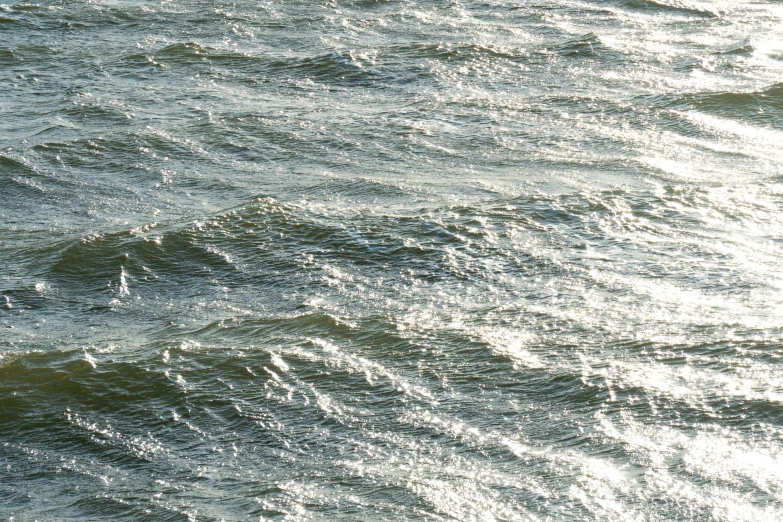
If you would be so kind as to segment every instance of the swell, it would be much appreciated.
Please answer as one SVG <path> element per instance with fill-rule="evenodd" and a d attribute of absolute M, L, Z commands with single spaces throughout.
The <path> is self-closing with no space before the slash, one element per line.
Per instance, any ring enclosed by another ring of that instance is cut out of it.
<path fill-rule="evenodd" d="M 18 62 L 18 58 L 13 49 L 4 46 L 0 48 L 0 65 L 4 65 L 7 66 L 12 65 Z"/>
<path fill-rule="evenodd" d="M 292 272 L 301 269 L 302 256 L 314 254 L 324 261 L 348 262 L 358 265 L 369 264 L 379 266 L 392 260 L 396 266 L 419 267 L 432 273 L 439 273 L 440 257 L 434 246 L 455 236 L 436 224 L 413 218 L 382 222 L 372 230 L 363 230 L 331 221 L 269 198 L 263 198 L 237 209 L 220 214 L 202 223 L 189 226 L 159 226 L 155 224 L 148 228 L 107 234 L 79 240 L 64 250 L 52 266 L 52 272 L 73 282 L 83 284 L 92 281 L 95 289 L 100 281 L 116 277 L 122 266 L 139 276 L 148 271 L 164 280 L 184 281 L 191 277 L 203 277 L 217 271 L 238 284 L 273 271 Z M 425 242 L 425 246 L 407 246 L 399 233 L 412 233 Z M 396 234 L 392 227 L 401 229 Z"/>
<path fill-rule="evenodd" d="M 0 154 L 0 165 L 3 169 L 3 173 L 6 180 L 10 177 L 9 174 L 15 174 L 36 175 L 37 171 L 30 163 L 30 162 L 24 159 L 18 159 L 6 154 Z"/>
<path fill-rule="evenodd" d="M 311 57 L 294 59 L 275 60 L 269 64 L 269 72 L 275 75 L 290 74 L 310 79 L 319 82 L 329 84 L 345 84 L 353 86 L 368 87 L 379 85 L 386 85 L 390 83 L 391 77 L 373 69 L 365 67 L 348 56 L 336 53 Z"/>
<path fill-rule="evenodd" d="M 80 3 L 66 6 L 61 5 L 54 9 L 50 6 L 44 6 L 36 4 L 19 4 L 4 8 L 5 16 L 0 14 L 0 29 L 5 23 L 23 25 L 28 29 L 49 31 L 54 30 L 61 30 L 67 32 L 74 32 L 80 30 L 105 30 L 120 29 L 126 31 L 134 30 L 140 26 L 157 22 L 161 22 L 165 19 L 154 10 L 134 9 L 130 10 L 108 6 L 99 6 L 93 5 L 86 7 Z"/>
<path fill-rule="evenodd" d="M 418 42 L 408 43 L 391 45 L 383 49 L 384 53 L 390 58 L 413 60 L 435 60 L 459 63 L 481 60 L 494 61 L 494 60 L 525 61 L 530 57 L 523 49 L 505 48 L 475 43 L 471 44 L 444 42 L 440 43 Z"/>
<path fill-rule="evenodd" d="M 592 58 L 600 56 L 607 59 L 611 53 L 613 58 L 619 57 L 619 53 L 614 52 L 604 46 L 601 42 L 599 37 L 594 33 L 588 33 L 549 48 L 547 49 L 562 56 L 572 58 Z"/>
<path fill-rule="evenodd" d="M 678 14 L 693 17 L 710 19 L 718 17 L 716 13 L 707 9 L 703 9 L 678 1 L 670 2 L 665 2 L 653 0 L 623 0 L 621 5 L 627 9 L 656 14 L 658 13 L 663 14 Z"/>
<path fill-rule="evenodd" d="M 528 196 L 459 207 L 428 209 L 420 215 L 354 213 L 349 223 L 345 218 L 347 208 L 326 212 L 320 208 L 282 203 L 271 198 L 260 198 L 192 225 L 154 223 L 134 229 L 71 240 L 60 246 L 51 264 L 50 276 L 75 292 L 106 295 L 108 283 L 112 293 L 122 292 L 119 279 L 128 277 L 138 291 L 157 293 L 164 290 L 184 297 L 195 282 L 207 289 L 220 284 L 257 295 L 253 289 L 262 286 L 276 294 L 307 287 L 314 292 L 337 296 L 339 289 L 357 288 L 375 277 L 393 282 L 393 286 L 381 286 L 377 292 L 389 296 L 408 274 L 432 284 L 453 284 L 460 280 L 481 286 L 491 281 L 513 296 L 519 291 L 510 286 L 520 277 L 531 276 L 563 277 L 584 272 L 593 258 L 580 255 L 603 221 L 609 219 L 616 235 L 645 233 L 665 238 L 672 232 L 665 227 L 659 228 L 661 207 L 672 213 L 668 199 L 652 200 L 639 196 L 628 214 L 618 218 L 612 202 L 619 198 L 634 202 L 634 196 L 621 191 L 593 197 L 578 196 L 546 197 Z M 344 182 L 345 196 L 372 194 L 394 200 L 405 193 L 373 182 Z M 686 210 L 666 217 L 697 226 L 702 222 Z M 565 248 L 570 264 L 553 263 L 554 249 Z M 40 259 L 52 258 L 51 248 L 38 254 L 28 249 L 22 254 Z M 611 261 L 623 243 L 605 245 Z M 530 238 L 523 244 L 514 245 L 520 235 Z M 483 262 L 489 259 L 495 260 L 492 271 Z M 604 287 L 608 281 L 594 281 Z"/>
<path fill-rule="evenodd" d="M 665 108 L 698 110 L 709 114 L 741 121 L 762 124 L 779 129 L 783 127 L 780 123 L 783 119 L 783 84 L 774 84 L 760 91 L 740 92 L 713 92 L 663 95 L 642 98 L 642 101 Z"/>
<path fill-rule="evenodd" d="M 191 342 L 159 347 L 138 361 L 121 362 L 122 355 L 97 356 L 97 367 L 84 360 L 84 352 L 22 354 L 0 365 L 0 392 L 8 405 L 0 420 L 30 439 L 45 429 L 49 435 L 46 442 L 37 445 L 66 458 L 96 459 L 135 474 L 150 471 L 174 484 L 186 480 L 197 463 L 222 462 L 227 475 L 233 471 L 232 459 L 209 457 L 215 448 L 239 450 L 269 475 L 256 481 L 228 483 L 217 471 L 201 479 L 216 490 L 231 488 L 235 496 L 253 495 L 252 489 L 275 481 L 281 452 L 318 457 L 299 470 L 318 473 L 328 470 L 321 480 L 344 480 L 344 457 L 326 448 L 358 448 L 379 443 L 385 455 L 417 459 L 433 454 L 480 456 L 479 462 L 505 462 L 502 468 L 512 473 L 525 469 L 536 475 L 557 472 L 561 484 L 577 481 L 559 466 L 582 463 L 584 457 L 620 462 L 639 457 L 633 450 L 596 435 L 594 416 L 647 419 L 647 426 L 698 422 L 702 426 L 716 422 L 716 417 L 654 391 L 652 400 L 632 400 L 650 394 L 650 389 L 615 385 L 615 398 L 602 374 L 585 375 L 582 365 L 513 369 L 501 358 L 487 358 L 487 345 L 475 344 L 484 361 L 437 356 L 437 350 L 418 361 L 408 356 L 392 370 L 388 361 L 395 351 L 379 346 L 374 361 L 358 355 L 358 345 L 347 342 L 323 343 L 314 340 L 274 347 L 241 345 L 238 349 L 197 346 Z M 392 478 L 388 469 L 373 466 L 368 458 L 364 474 L 371 480 L 354 485 L 369 496 L 372 481 Z M 142 480 L 120 494 L 140 495 L 157 487 Z M 753 403 L 738 403 L 730 420 L 739 422 L 743 409 L 755 410 Z M 429 399 L 409 386 L 424 383 L 433 398 Z M 389 325 L 365 323 L 355 329 L 388 329 Z M 439 375 L 447 369 L 453 385 L 442 386 Z M 414 501 L 429 509 L 431 502 L 408 491 Z M 675 468 L 674 475 L 688 480 L 694 472 Z M 26 423 L 29 410 L 36 406 L 38 422 Z M 523 420 L 525 444 L 515 443 Z M 464 340 L 445 339 L 449 345 L 466 347 Z M 569 412 L 552 425 L 552 412 Z M 497 414 L 517 421 L 511 424 L 498 423 Z M 513 408 L 503 397 L 518 398 Z M 420 440 L 430 441 L 426 448 L 415 445 Z M 267 470 L 262 459 L 272 459 Z M 149 435 L 140 434 L 137 422 Z M 258 341 L 271 340 L 263 333 Z M 566 352 L 578 347 L 562 346 Z"/>
<path fill-rule="evenodd" d="M 7 461 L 13 463 L 15 479 L 34 481 L 38 487 L 26 489 L 27 496 L 18 502 L 28 512 L 52 516 L 49 505 L 39 497 L 45 491 L 59 491 L 60 503 L 54 508 L 59 519 L 65 514 L 93 517 L 97 515 L 133 519 L 155 513 L 163 519 L 181 520 L 192 504 L 188 484 L 210 482 L 203 477 L 194 478 L 195 465 L 191 459 L 198 458 L 203 463 L 220 439 L 219 433 L 202 431 L 196 425 L 208 426 L 216 420 L 197 412 L 194 417 L 188 414 L 192 401 L 183 387 L 163 369 L 148 361 L 144 364 L 114 361 L 94 367 L 79 350 L 69 352 L 31 353 L 5 357 L 0 369 L 2 380 L 0 391 L 4 406 L 0 411 L 3 439 L 16 441 L 4 446 L 2 451 Z M 92 490 L 102 485 L 109 494 L 109 501 L 91 502 L 89 496 L 82 495 L 78 488 Z M 194 403 L 219 411 L 220 405 L 203 396 Z M 168 497 L 158 502 L 148 493 L 164 490 Z M 57 481 L 68 476 L 68 485 Z M 225 478 L 214 481 L 217 489 Z M 249 508 L 244 502 L 237 502 L 238 507 Z"/>
<path fill-rule="evenodd" d="M 193 42 L 184 42 L 169 45 L 158 50 L 125 56 L 122 60 L 123 66 L 147 67 L 162 66 L 190 67 L 202 64 L 206 67 L 213 66 L 225 67 L 234 72 L 239 71 L 263 78 L 268 77 L 281 81 L 287 78 L 298 79 L 307 79 L 330 85 L 344 85 L 360 87 L 368 87 L 380 84 L 388 85 L 393 78 L 356 61 L 348 54 L 332 53 L 313 56 L 282 58 L 278 56 L 262 56 L 225 51 Z"/>

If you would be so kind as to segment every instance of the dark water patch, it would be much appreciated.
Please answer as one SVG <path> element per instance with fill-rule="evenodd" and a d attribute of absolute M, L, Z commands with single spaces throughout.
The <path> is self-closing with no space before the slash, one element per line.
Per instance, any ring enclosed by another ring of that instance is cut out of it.
<path fill-rule="evenodd" d="M 104 289 L 109 285 L 116 292 L 123 292 L 122 281 L 132 275 L 141 285 L 147 280 L 151 285 L 163 276 L 166 284 L 171 285 L 197 275 L 207 278 L 214 272 L 236 269 L 225 257 L 197 245 L 187 233 L 165 233 L 151 239 L 137 236 L 129 231 L 82 239 L 65 249 L 51 268 L 53 277 L 63 278 L 63 282 L 94 291 Z"/>
<path fill-rule="evenodd" d="M 616 211 L 612 206 L 612 201 L 620 198 L 625 202 L 633 202 L 632 210 L 639 216 L 652 217 L 656 207 L 643 193 L 636 194 L 620 189 L 613 189 L 594 194 L 584 193 L 575 193 L 560 195 L 532 194 L 505 200 L 502 207 L 498 206 L 501 202 L 493 202 L 493 208 L 485 213 L 494 220 L 523 226 L 528 229 L 545 232 L 551 232 L 555 229 L 563 226 L 581 230 L 586 234 L 591 226 L 603 217 L 611 215 Z M 469 213 L 471 209 L 465 209 Z"/>
<path fill-rule="evenodd" d="M 686 5 L 680 2 L 661 2 L 653 0 L 624 0 L 621 4 L 625 8 L 653 14 L 677 14 L 700 18 L 709 19 L 718 17 L 715 12 Z"/>
<path fill-rule="evenodd" d="M 388 77 L 374 70 L 366 68 L 360 63 L 354 61 L 353 57 L 335 53 L 312 57 L 272 61 L 269 66 L 270 72 L 277 74 L 285 74 L 308 79 L 321 83 L 338 86 L 357 87 L 371 87 L 381 83 L 385 83 Z"/>
<path fill-rule="evenodd" d="M 0 50 L 0 65 L 4 65 L 6 66 L 13 65 L 19 62 L 20 58 L 16 54 L 13 49 L 2 47 Z"/>
<path fill-rule="evenodd" d="M 126 68 L 137 69 L 164 70 L 168 67 L 159 61 L 151 54 L 135 53 L 122 57 L 117 64 L 113 64 L 116 68 L 118 73 L 126 75 L 135 73 L 128 72 Z"/>
<path fill-rule="evenodd" d="M 86 357 L 85 352 L 79 350 L 63 352 L 56 350 L 48 352 L 34 352 L 16 355 L 6 354 L 0 366 L 0 373 L 4 377 L 1 391 L 7 398 L 4 416 L 14 411 L 22 415 L 34 415 L 34 412 L 26 411 L 21 405 L 35 401 L 51 406 L 60 405 L 64 412 L 74 398 L 79 397 L 79 403 L 97 412 L 124 411 L 128 404 L 138 401 L 144 403 L 151 402 L 163 407 L 183 397 L 183 390 L 173 380 L 166 377 L 159 369 L 153 372 L 134 363 L 112 362 L 96 367 Z M 31 429 L 35 426 L 18 426 L 18 429 Z M 143 407 L 137 411 L 144 411 Z"/>
<path fill-rule="evenodd" d="M 19 21 L 17 18 L 8 16 L 0 15 L 0 31 L 19 25 Z"/>
<path fill-rule="evenodd" d="M 42 143 L 39 143 L 32 145 L 31 149 L 44 153 L 48 152 L 53 153 L 67 152 L 67 151 L 71 150 L 72 145 L 64 142 L 46 142 Z M 35 134 L 38 135 L 45 133 L 48 129 Z"/>
<path fill-rule="evenodd" d="M 43 292 L 33 286 L 28 287 L 4 289 L 0 291 L 0 303 L 5 300 L 3 308 L 7 310 L 19 309 L 28 310 L 37 310 L 44 309 L 47 304 L 47 299 Z M 14 258 L 11 255 L 9 261 Z"/>
<path fill-rule="evenodd" d="M 126 132 L 113 134 L 105 141 L 98 144 L 106 147 L 109 154 L 118 153 L 130 156 L 141 157 L 148 161 L 152 159 L 150 152 L 160 156 L 162 160 L 169 155 L 174 158 L 182 158 L 196 156 L 203 158 L 209 158 L 209 152 L 205 150 L 200 142 L 188 137 L 188 131 L 193 127 L 198 127 L 192 124 L 185 128 L 170 131 L 164 128 L 148 126 L 143 129 L 131 128 Z"/>
<path fill-rule="evenodd" d="M 193 230 L 192 233 L 202 237 L 204 242 L 220 248 L 228 248 L 230 253 L 239 255 L 243 262 L 256 265 L 251 258 L 261 256 L 274 259 L 281 259 L 279 254 L 294 256 L 313 254 L 319 259 L 332 259 L 341 263 L 346 261 L 360 265 L 392 263 L 399 266 L 423 266 L 438 263 L 439 255 L 414 246 L 406 246 L 404 239 L 400 234 L 411 233 L 421 240 L 432 234 L 431 242 L 436 242 L 441 235 L 452 235 L 435 224 L 413 218 L 404 218 L 382 221 L 369 219 L 366 226 L 346 226 L 339 222 L 294 206 L 283 204 L 269 198 L 264 198 L 217 217 L 207 223 L 203 231 Z"/>
<path fill-rule="evenodd" d="M 25 65 L 31 66 L 36 65 L 40 62 L 46 62 L 57 56 L 62 56 L 63 54 L 62 50 L 56 48 L 48 45 L 34 44 L 27 44 L 23 45 L 18 45 L 15 49 L 14 53 L 19 60 L 31 62 Z"/>
<path fill-rule="evenodd" d="M 773 363 L 783 356 L 783 348 L 774 341 L 770 340 L 744 340 L 737 339 L 716 342 L 702 343 L 692 343 L 681 345 L 674 345 L 666 348 L 675 353 L 679 352 L 690 355 L 693 364 L 700 364 L 700 359 L 705 360 L 706 367 L 715 369 L 719 371 L 726 371 L 726 367 L 735 361 L 739 361 L 746 357 L 758 362 Z M 682 360 L 672 364 L 682 364 Z"/>
<path fill-rule="evenodd" d="M 288 160 L 291 153 L 302 154 L 316 146 L 312 142 L 292 132 L 278 129 L 271 125 L 255 124 L 251 121 L 243 121 L 230 127 L 221 122 L 217 124 L 213 121 L 206 120 L 192 126 L 196 130 L 204 131 L 206 138 L 203 142 L 203 147 L 209 150 L 211 154 L 215 156 L 215 162 L 220 164 L 220 157 L 229 156 L 252 165 Z"/>
<path fill-rule="evenodd" d="M 26 355 L 4 363 L 0 371 L 4 376 L 4 384 L 0 391 L 5 405 L 0 416 L 4 433 L 23 438 L 39 432 L 47 432 L 49 436 L 45 445 L 55 451 L 80 457 L 92 455 L 105 464 L 137 469 L 166 456 L 166 449 L 151 433 L 165 433 L 172 442 L 183 443 L 193 439 L 191 430 L 170 421 L 169 410 L 187 401 L 181 386 L 158 369 L 152 371 L 129 364 L 95 366 L 83 358 L 83 353 L 73 352 L 66 355 Z M 38 364 L 46 357 L 51 362 L 46 368 Z"/>
<path fill-rule="evenodd" d="M 670 94 L 642 98 L 644 102 L 663 107 L 677 109 L 689 109 L 701 111 L 714 115 L 744 121 L 761 123 L 780 128 L 780 121 L 783 114 L 783 84 L 775 84 L 761 91 L 749 92 L 717 92 L 697 93 L 678 95 Z"/>
<path fill-rule="evenodd" d="M 724 106 L 725 110 L 742 109 L 747 110 L 770 109 L 783 110 L 783 84 L 775 84 L 761 91 L 753 92 L 736 92 L 710 93 L 691 95 L 683 97 L 683 101 L 689 102 L 698 107 L 705 107 L 711 110 L 717 110 Z"/>
<path fill-rule="evenodd" d="M 6 222 L 16 225 L 23 225 L 27 222 L 39 222 L 18 213 L 27 205 L 33 202 L 42 210 L 49 211 L 58 208 L 59 198 L 50 191 L 51 185 L 48 177 L 33 171 L 14 176 L 0 176 L 0 199 L 8 212 L 5 216 Z"/>
<path fill-rule="evenodd" d="M 434 60 L 459 63 L 477 60 L 484 61 L 493 61 L 499 59 L 511 61 L 524 60 L 528 57 L 522 49 L 508 49 L 479 44 L 457 44 L 446 42 L 411 42 L 403 44 L 394 45 L 384 48 L 383 52 L 387 59 L 395 59 L 406 58 L 410 60 Z"/>
<path fill-rule="evenodd" d="M 16 4 L 9 7 L 14 11 L 25 12 L 35 12 L 39 11 L 43 9 L 41 5 L 37 4 L 29 3 L 22 3 L 20 4 Z"/>
<path fill-rule="evenodd" d="M 685 427 L 696 425 L 706 427 L 730 426 L 739 431 L 750 433 L 761 425 L 780 426 L 783 419 L 783 408 L 778 402 L 761 398 L 757 396 L 735 396 L 728 399 L 716 393 L 714 388 L 705 391 L 698 382 L 692 383 L 689 393 L 680 393 L 671 394 L 649 383 L 616 381 L 612 379 L 611 389 L 613 398 L 601 407 L 603 412 L 614 415 L 630 410 L 636 418 L 652 420 L 663 425 L 671 424 Z M 674 373 L 673 380 L 676 386 L 688 386 Z M 601 383 L 597 387 L 609 390 L 605 384 Z M 755 419 L 751 424 L 747 419 Z"/>
<path fill-rule="evenodd" d="M 588 58 L 595 57 L 602 51 L 603 47 L 597 35 L 593 33 L 589 33 L 550 48 L 550 50 L 566 57 L 577 58 Z"/>
<path fill-rule="evenodd" d="M 269 339 L 271 343 L 295 340 L 300 341 L 308 336 L 349 339 L 356 335 L 355 328 L 348 323 L 329 313 L 316 311 L 312 311 L 280 317 L 272 317 L 264 319 L 252 318 L 237 318 L 230 321 L 222 320 L 211 323 L 195 331 L 176 332 L 177 337 L 187 339 L 193 337 L 207 341 L 216 342 L 226 339 L 243 339 L 249 342 L 255 338 L 262 339 Z"/>
<path fill-rule="evenodd" d="M 65 117 L 74 121 L 78 121 L 83 125 L 94 125 L 99 129 L 104 129 L 110 126 L 114 126 L 118 128 L 126 127 L 132 124 L 128 116 L 128 109 L 125 107 L 107 100 L 83 97 L 67 104 L 60 111 Z"/>
<path fill-rule="evenodd" d="M 151 516 L 153 512 L 144 507 L 130 505 L 130 502 L 103 496 L 97 496 L 93 498 L 80 498 L 61 510 L 58 509 L 61 513 L 62 520 L 84 520 L 84 517 L 90 518 L 95 517 L 109 517 L 113 519 L 132 519 L 136 517 L 140 517 Z M 182 521 L 187 520 L 186 515 L 173 516 L 169 513 L 162 512 L 158 511 L 155 515 L 162 516 L 161 520 L 177 520 Z M 49 513 L 53 516 L 57 513 Z"/>
<path fill-rule="evenodd" d="M 86 9 L 78 9 L 76 12 L 69 10 L 62 14 L 62 19 L 76 27 L 81 27 L 95 29 L 100 29 L 121 26 L 123 30 L 129 31 L 134 29 L 144 22 L 148 23 L 158 17 L 151 16 L 143 11 L 131 12 L 127 10 L 108 6 L 94 7 Z"/>
<path fill-rule="evenodd" d="M 29 510 L 30 503 L 34 501 L 29 494 L 12 489 L 12 488 L 0 486 L 0 492 L 2 492 L 3 501 L 2 505 L 13 512 L 15 510 Z M 11 471 L 13 468 L 11 464 L 7 464 L 6 470 L 0 471 L 0 477 L 3 477 L 3 483 L 9 483 L 12 477 Z M 6 462 L 10 462 L 10 459 L 6 458 Z"/>
<path fill-rule="evenodd" d="M 105 138 L 101 136 L 71 139 L 60 141 L 47 141 L 53 138 L 71 138 L 77 134 L 69 127 L 61 125 L 53 127 L 42 133 L 37 134 L 31 148 L 38 153 L 36 159 L 39 164 L 62 174 L 53 177 L 56 184 L 76 190 L 83 190 L 84 184 L 80 178 L 72 174 L 73 169 L 95 169 L 100 171 L 99 177 L 107 192 L 116 189 L 116 172 L 126 172 L 129 177 L 138 177 L 142 179 L 149 177 L 159 180 L 158 173 L 146 175 L 140 174 L 141 168 L 129 169 L 129 165 L 138 164 L 140 159 L 149 160 L 143 153 L 146 144 L 131 133 L 116 133 Z M 101 192 L 100 183 L 93 186 L 96 192 Z"/>
<path fill-rule="evenodd" d="M 312 184 L 302 190 L 304 196 L 314 199 L 333 198 L 335 194 L 339 194 L 340 198 L 350 200 L 355 199 L 371 198 L 375 201 L 379 201 L 392 207 L 410 198 L 419 199 L 426 199 L 426 194 L 414 187 L 410 188 L 381 180 L 372 178 L 360 178 L 354 179 L 335 178 Z M 421 209 L 423 213 L 425 209 Z"/>
<path fill-rule="evenodd" d="M 779 427 L 783 426 L 783 404 L 773 399 L 738 397 L 727 400 L 723 397 L 712 396 L 707 402 L 714 412 L 711 416 L 715 416 L 720 420 L 720 425 L 731 426 L 743 431 L 749 431 L 748 419 L 753 419 L 754 427 L 765 424 Z"/>
<path fill-rule="evenodd" d="M 226 74 L 248 73 L 263 81 L 267 80 L 305 79 L 324 84 L 362 87 L 373 86 L 380 82 L 389 83 L 392 77 L 372 68 L 368 68 L 351 56 L 336 53 L 310 57 L 292 58 L 282 58 L 278 56 L 245 54 L 216 48 L 193 42 L 184 42 L 170 45 L 158 50 L 132 54 L 122 58 L 122 63 L 135 67 L 154 67 L 158 69 L 184 66 L 195 67 L 204 74 L 217 75 L 219 79 L 227 79 Z M 221 67 L 225 74 L 221 74 L 212 67 Z"/>
<path fill-rule="evenodd" d="M 191 63 L 195 60 L 200 61 L 206 60 L 210 53 L 214 52 L 214 49 L 194 42 L 185 42 L 168 45 L 155 53 L 159 57 L 173 63 L 182 63 L 187 64 Z"/>
<path fill-rule="evenodd" d="M 618 100 L 591 95 L 575 95 L 570 96 L 554 95 L 546 95 L 530 100 L 529 105 L 525 109 L 534 113 L 547 114 L 552 114 L 556 111 L 576 111 L 583 115 L 599 115 L 603 116 L 607 114 L 630 117 L 636 116 L 638 109 L 629 103 L 624 103 Z"/>
<path fill-rule="evenodd" d="M 30 162 L 23 158 L 22 159 L 16 158 L 11 155 L 4 154 L 0 154 L 0 166 L 3 170 L 4 178 L 8 179 L 11 175 L 18 174 L 33 175 L 38 174 L 36 170 L 30 163 Z"/>
<path fill-rule="evenodd" d="M 9 397 L 0 416 L 0 423 L 7 426 L 3 433 L 20 437 L 25 433 L 45 430 L 48 434 L 44 444 L 33 450 L 33 454 L 45 454 L 43 450 L 64 456 L 50 466 L 32 466 L 16 459 L 17 474 L 25 469 L 38 468 L 36 475 L 27 477 L 37 483 L 27 491 L 35 492 L 44 485 L 47 479 L 69 469 L 74 480 L 91 489 L 97 486 L 92 481 L 100 482 L 98 475 L 108 478 L 105 487 L 112 481 L 111 495 L 123 500 L 122 505 L 138 505 L 141 498 L 150 499 L 143 491 L 155 491 L 155 478 L 181 483 L 194 474 L 194 468 L 187 464 L 187 456 L 211 452 L 205 445 L 204 437 L 188 427 L 192 422 L 207 421 L 203 414 L 188 415 L 187 399 L 179 386 L 157 369 L 151 372 L 135 365 L 123 365 L 113 368 L 88 366 L 86 373 L 74 363 L 73 356 L 57 357 L 44 365 L 48 372 L 39 364 L 41 356 L 33 357 L 29 354 L 14 362 L 4 364 L 0 369 L 4 376 L 13 373 L 14 379 L 5 379 L 0 394 Z M 99 510 L 88 502 L 83 504 L 84 496 L 70 490 L 66 498 L 74 498 L 86 511 L 76 510 L 84 514 L 106 513 L 106 506 Z M 170 407 L 180 409 L 185 420 L 181 422 L 172 421 Z M 177 450 L 173 458 L 158 437 Z M 174 386 L 172 401 L 165 399 L 170 389 L 166 382 Z M 146 471 L 155 467 L 152 480 Z M 129 475 L 136 479 L 128 483 L 123 479 Z M 35 413 L 28 411 L 35 399 Z M 164 385 L 164 389 L 157 389 L 156 383 Z M 169 420 L 160 422 L 159 415 Z"/>
<path fill-rule="evenodd" d="M 742 42 L 737 44 L 726 47 L 713 53 L 717 55 L 740 56 L 750 56 L 754 53 L 756 49 L 751 43 L 747 42 Z"/>
<path fill-rule="evenodd" d="M 610 399 L 610 391 L 604 383 L 587 381 L 581 373 L 573 373 L 555 370 L 543 369 L 527 369 L 523 372 L 525 379 L 518 384 L 506 380 L 501 386 L 506 389 L 513 388 L 523 388 L 527 396 L 532 400 L 540 401 L 553 409 L 560 409 L 564 407 L 574 412 L 594 412 Z"/>
<path fill-rule="evenodd" d="M 144 54 L 135 54 L 128 57 L 129 61 L 148 59 L 167 65 L 189 65 L 194 66 L 204 62 L 212 66 L 222 66 L 233 72 L 238 71 L 244 71 L 256 73 L 263 73 L 270 63 L 274 63 L 274 59 L 266 56 L 239 52 L 207 46 L 194 42 L 186 42 L 169 45 L 158 50 L 151 50 Z"/>
<path fill-rule="evenodd" d="M 35 22 L 41 10 L 40 6 L 34 4 L 30 4 L 29 9 L 27 4 L 21 4 L 16 6 L 11 6 L 3 5 L 0 9 L 0 31 L 5 30 L 19 28 L 31 29 L 35 30 L 41 27 Z"/>
<path fill-rule="evenodd" d="M 416 371 L 411 356 L 421 353 L 421 349 L 432 341 L 412 333 L 402 333 L 388 317 L 372 315 L 369 309 L 364 317 L 348 319 L 317 310 L 303 310 L 297 312 L 262 318 L 249 316 L 221 319 L 196 330 L 184 329 L 169 329 L 161 335 L 165 338 L 178 338 L 185 348 L 171 347 L 171 353 L 187 356 L 189 342 L 196 339 L 201 343 L 216 347 L 247 346 L 263 341 L 262 346 L 243 351 L 239 360 L 225 363 L 232 366 L 243 361 L 257 369 L 264 366 L 275 369 L 268 353 L 262 350 L 280 346 L 285 352 L 284 358 L 296 369 L 296 375 L 308 382 L 328 382 L 324 366 L 355 372 L 362 376 L 362 365 L 373 372 L 382 371 L 383 364 L 399 369 Z M 214 349 L 199 357 L 210 358 L 202 364 L 223 368 L 223 363 L 219 359 L 224 356 L 221 350 Z M 226 376 L 250 378 L 243 366 L 235 371 L 226 368 Z M 301 350 L 317 352 L 321 354 L 317 360 L 302 354 Z M 484 350 L 486 346 L 480 343 L 474 345 L 474 350 Z M 466 337 L 453 338 L 464 342 Z M 481 356 L 475 352 L 473 357 L 477 359 Z"/>

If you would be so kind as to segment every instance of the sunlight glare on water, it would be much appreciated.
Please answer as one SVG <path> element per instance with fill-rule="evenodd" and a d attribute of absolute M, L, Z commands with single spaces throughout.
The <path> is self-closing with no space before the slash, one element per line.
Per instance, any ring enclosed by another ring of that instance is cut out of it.
<path fill-rule="evenodd" d="M 0 4 L 0 518 L 12 520 L 332 521 L 403 520 L 463 521 L 628 520 L 770 521 L 783 519 L 783 106 L 783 7 L 770 2 L 664 0 L 532 1 L 124 1 L 77 1 Z"/>

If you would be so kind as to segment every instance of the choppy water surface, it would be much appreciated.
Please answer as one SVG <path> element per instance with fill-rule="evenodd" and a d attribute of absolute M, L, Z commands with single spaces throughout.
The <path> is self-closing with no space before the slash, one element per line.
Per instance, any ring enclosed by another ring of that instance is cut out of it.
<path fill-rule="evenodd" d="M 482 520 L 783 520 L 783 6 L 777 1 L 666 0 L 518 1 L 133 1 L 70 1 L 0 5 L 0 514 L 15 520 Z"/>

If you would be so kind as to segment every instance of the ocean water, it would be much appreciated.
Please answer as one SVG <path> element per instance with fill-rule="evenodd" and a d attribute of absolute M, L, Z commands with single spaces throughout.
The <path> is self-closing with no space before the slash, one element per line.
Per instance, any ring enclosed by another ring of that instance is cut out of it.
<path fill-rule="evenodd" d="M 300 521 L 783 521 L 783 6 L 779 1 L 667 0 L 235 0 L 64 0 L 0 5 L 0 520 Z"/>

